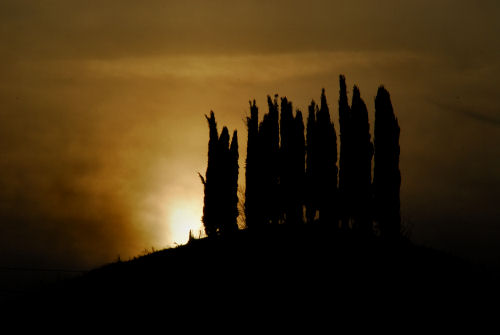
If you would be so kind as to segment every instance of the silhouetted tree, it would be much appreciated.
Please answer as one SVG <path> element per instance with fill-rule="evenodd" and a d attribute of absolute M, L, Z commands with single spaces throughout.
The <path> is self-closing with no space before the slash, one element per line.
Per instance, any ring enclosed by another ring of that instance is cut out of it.
<path fill-rule="evenodd" d="M 374 180 L 373 182 L 374 192 L 375 219 L 378 223 L 381 236 L 389 238 L 397 238 L 400 234 L 401 225 L 400 210 L 400 194 L 401 176 L 399 168 L 399 156 L 400 152 L 399 141 L 400 130 L 397 118 L 395 117 L 389 93 L 382 85 L 378 90 L 375 100 L 375 118 L 374 141 L 375 154 L 374 157 Z"/>
<path fill-rule="evenodd" d="M 338 173 L 337 164 L 337 151 L 336 134 L 334 125 L 331 121 L 324 88 L 323 88 L 321 96 L 321 104 L 316 116 L 317 128 L 317 173 L 319 180 L 317 184 L 318 189 L 318 201 L 319 217 L 320 221 L 333 224 L 334 226 L 338 224 L 337 184 L 337 177 Z"/>
<path fill-rule="evenodd" d="M 218 143 L 217 154 L 220 163 L 217 172 L 217 198 L 218 220 L 217 224 L 220 232 L 226 232 L 230 229 L 231 205 L 232 201 L 230 191 L 230 184 L 231 178 L 230 174 L 231 170 L 230 161 L 230 155 L 229 151 L 230 139 L 229 132 L 227 127 L 223 127 Z"/>
<path fill-rule="evenodd" d="M 326 222 L 338 226 L 337 180 L 338 170 L 336 165 L 337 159 L 337 151 L 336 134 L 334 126 L 331 121 L 324 88 L 321 97 L 321 104 L 319 108 L 313 100 L 309 106 L 309 112 L 307 125 L 306 164 L 306 217 L 308 222 L 313 222 L 317 214 L 319 214 L 319 221 Z"/>
<path fill-rule="evenodd" d="M 266 224 L 270 222 L 271 212 L 272 200 L 271 192 L 273 192 L 273 181 L 270 164 L 272 153 L 270 145 L 271 139 L 271 130 L 269 118 L 269 114 L 265 113 L 259 125 L 258 142 L 259 146 L 258 147 L 259 156 L 258 163 L 258 173 L 259 181 L 257 185 L 259 186 L 258 201 L 259 218 L 262 222 L 258 224 Z"/>
<path fill-rule="evenodd" d="M 270 155 L 266 165 L 269 169 L 271 182 L 270 187 L 270 196 L 272 200 L 269 204 L 275 204 L 275 206 L 271 206 L 269 213 L 269 219 L 271 223 L 278 224 L 281 216 L 281 212 L 282 204 L 280 203 L 279 190 L 279 144 L 280 140 L 279 125 L 279 108 L 276 94 L 273 101 L 270 96 L 268 96 L 269 116 L 268 120 L 270 129 L 269 137 Z"/>
<path fill-rule="evenodd" d="M 245 198 L 245 217 L 247 227 L 253 227 L 264 222 L 261 216 L 261 210 L 259 207 L 259 200 L 261 188 L 260 171 L 259 131 L 258 110 L 255 100 L 253 100 L 253 105 L 250 101 L 250 117 L 247 117 L 247 129 L 248 133 L 246 165 L 245 175 L 246 179 Z"/>
<path fill-rule="evenodd" d="M 228 232 L 232 232 L 238 230 L 237 219 L 239 215 L 238 204 L 238 179 L 239 171 L 238 158 L 239 160 L 238 145 L 237 130 L 234 130 L 229 151 L 229 171 L 228 180 L 229 184 L 228 191 L 230 199 L 228 203 L 229 205 L 228 212 L 230 216 L 226 228 Z"/>
<path fill-rule="evenodd" d="M 294 145 L 293 141 L 295 124 L 294 122 L 292 104 L 286 97 L 281 98 L 280 137 L 280 173 L 279 177 L 280 187 L 280 197 L 282 206 L 281 211 L 281 215 L 284 220 L 289 223 L 293 220 L 293 208 L 294 196 L 293 192 L 294 186 L 294 178 L 293 155 Z"/>
<path fill-rule="evenodd" d="M 281 201 L 279 195 L 279 117 L 277 97 L 273 100 L 268 96 L 269 113 L 265 114 L 263 120 L 259 126 L 259 167 L 260 187 L 259 207 L 262 214 L 262 219 L 263 223 L 271 223 L 275 224 L 279 223 L 280 215 Z"/>
<path fill-rule="evenodd" d="M 304 132 L 304 126 L 303 117 L 301 111 L 297 110 L 294 120 L 294 134 L 292 144 L 293 150 L 292 167 L 294 186 L 292 190 L 292 200 L 290 218 L 291 223 L 301 223 L 303 222 L 305 198 L 304 196 L 305 190 L 305 153 L 306 155 Z"/>
<path fill-rule="evenodd" d="M 280 179 L 280 189 L 281 193 L 283 217 L 286 223 L 296 224 L 303 221 L 303 204 L 305 157 L 304 125 L 301 112 L 297 111 L 296 117 L 293 116 L 292 107 L 292 103 L 285 97 L 281 99 L 281 110 L 280 129 L 281 139 L 280 156 L 281 160 Z"/>
<path fill-rule="evenodd" d="M 210 117 L 206 116 L 209 126 L 209 144 L 207 170 L 205 177 L 199 175 L 204 185 L 204 204 L 202 221 L 205 229 L 205 233 L 210 237 L 220 233 L 226 233 L 232 231 L 237 230 L 237 220 L 238 212 L 237 205 L 238 201 L 237 192 L 238 166 L 238 149 L 237 134 L 235 130 L 230 146 L 229 141 L 230 139 L 228 129 L 224 127 L 219 138 L 214 113 L 210 112 Z"/>
<path fill-rule="evenodd" d="M 351 186 L 352 182 L 351 171 L 352 171 L 351 162 L 352 149 L 350 145 L 350 139 L 351 133 L 350 129 L 351 119 L 351 112 L 348 102 L 346 84 L 344 75 L 340 75 L 339 78 L 340 87 L 339 98 L 339 110 L 340 140 L 339 174 L 339 199 L 340 211 L 339 211 L 342 227 L 347 229 L 349 226 L 349 222 L 352 212 L 351 206 L 352 208 L 353 195 Z"/>
<path fill-rule="evenodd" d="M 204 186 L 204 203 L 202 221 L 203 222 L 206 235 L 210 237 L 217 233 L 217 223 L 218 219 L 217 214 L 217 179 L 218 159 L 217 155 L 218 137 L 217 125 L 213 111 L 210 111 L 210 117 L 205 116 L 208 122 L 209 128 L 208 158 L 207 169 L 204 178 L 200 173 L 200 177 Z"/>
<path fill-rule="evenodd" d="M 306 137 L 306 161 L 305 192 L 306 218 L 307 222 L 311 224 L 315 220 L 318 208 L 318 204 L 317 175 L 318 177 L 317 168 L 317 151 L 316 112 L 318 108 L 313 99 L 308 108 L 307 130 Z"/>
<path fill-rule="evenodd" d="M 369 127 L 368 112 L 365 104 L 360 95 L 358 87 L 354 86 L 351 108 L 350 135 L 350 166 L 351 170 L 349 173 L 351 177 L 350 186 L 351 190 L 350 194 L 354 195 L 351 199 L 351 205 L 353 223 L 353 227 L 364 232 L 371 232 L 372 228 L 371 213 L 370 209 L 371 201 L 371 164 L 373 153 L 373 145 L 371 141 Z"/>

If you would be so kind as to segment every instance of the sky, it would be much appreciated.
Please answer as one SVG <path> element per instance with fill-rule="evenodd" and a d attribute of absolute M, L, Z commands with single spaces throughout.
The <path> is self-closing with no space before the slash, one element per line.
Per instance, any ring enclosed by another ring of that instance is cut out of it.
<path fill-rule="evenodd" d="M 244 175 L 246 136 L 245 119 L 249 112 L 248 100 L 255 99 L 264 112 L 267 95 L 287 96 L 297 108 L 305 112 L 311 99 L 318 101 L 324 87 L 338 133 L 338 75 L 346 75 L 350 98 L 353 84 L 358 85 L 369 110 L 372 135 L 374 120 L 374 98 L 379 84 L 388 88 L 401 129 L 401 215 L 415 242 L 488 264 L 500 264 L 500 74 L 500 4 L 497 0 L 343 1 L 200 1 L 132 1 L 4 0 L 0 2 L 0 220 L 0 266 L 45 267 L 88 269 L 114 260 L 131 258 L 152 249 L 159 249 L 186 242 L 189 230 L 200 231 L 204 191 L 197 174 L 206 170 L 208 129 L 204 115 L 214 110 L 219 125 L 238 130 L 240 146 L 240 177 Z"/>

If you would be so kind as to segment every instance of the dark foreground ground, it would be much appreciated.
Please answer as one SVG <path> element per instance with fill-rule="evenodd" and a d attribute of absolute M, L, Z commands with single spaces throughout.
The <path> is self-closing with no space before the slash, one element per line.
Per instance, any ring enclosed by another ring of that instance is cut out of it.
<path fill-rule="evenodd" d="M 223 238 L 192 240 L 187 245 L 160 251 L 129 261 L 110 264 L 79 277 L 42 289 L 34 295 L 12 303 L 9 310 L 20 313 L 35 311 L 53 315 L 69 314 L 73 316 L 91 312 L 108 315 L 112 312 L 127 317 L 142 312 L 154 311 L 173 322 L 178 314 L 194 318 L 207 317 L 219 321 L 240 316 L 244 320 L 272 315 L 301 315 L 326 315 L 333 316 L 345 313 L 351 316 L 376 313 L 388 318 L 395 313 L 416 315 L 420 312 L 450 313 L 497 305 L 497 280 L 495 275 L 450 255 L 427 248 L 416 246 L 406 240 L 388 241 L 372 236 L 364 236 L 351 232 L 335 231 L 319 225 L 293 227 L 281 225 L 267 228 L 261 231 L 245 230 Z"/>

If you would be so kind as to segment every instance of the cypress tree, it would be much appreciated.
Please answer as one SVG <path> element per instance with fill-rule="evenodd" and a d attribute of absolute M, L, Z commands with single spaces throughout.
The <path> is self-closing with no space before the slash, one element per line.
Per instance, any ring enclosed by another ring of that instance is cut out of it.
<path fill-rule="evenodd" d="M 375 151 L 374 158 L 374 179 L 373 183 L 374 193 L 375 219 L 378 223 L 381 236 L 389 238 L 397 238 L 400 234 L 401 225 L 400 210 L 400 194 L 401 176 L 399 168 L 399 157 L 400 153 L 399 140 L 400 130 L 397 118 L 395 117 L 389 93 L 382 85 L 378 90 L 375 100 L 375 119 L 374 142 Z"/>
<path fill-rule="evenodd" d="M 305 192 L 306 218 L 308 223 L 312 223 L 315 221 L 317 212 L 318 193 L 317 186 L 317 168 L 316 163 L 317 149 L 316 112 L 318 108 L 313 99 L 308 108 L 307 130 L 306 137 L 306 153 Z"/>
<path fill-rule="evenodd" d="M 323 88 L 321 96 L 321 104 L 316 116 L 317 122 L 317 167 L 317 172 L 320 179 L 318 185 L 318 201 L 319 217 L 320 221 L 330 223 L 336 226 L 338 223 L 338 204 L 336 203 L 337 197 L 337 181 L 338 171 L 336 163 L 337 161 L 337 151 L 336 134 L 334 126 L 331 121 L 324 88 Z"/>
<path fill-rule="evenodd" d="M 359 88 L 354 85 L 351 109 L 351 127 L 350 131 L 352 135 L 350 139 L 351 153 L 350 152 L 351 168 L 351 192 L 354 196 L 351 203 L 353 227 L 364 232 L 372 232 L 372 227 L 370 206 L 371 202 L 371 164 L 373 153 L 373 145 L 371 141 L 367 108 L 364 102 L 361 98 Z"/>
<path fill-rule="evenodd" d="M 207 170 L 204 178 L 200 173 L 201 180 L 204 185 L 204 204 L 202 221 L 204 225 L 206 235 L 210 237 L 217 235 L 219 233 L 226 233 L 232 231 L 237 230 L 237 221 L 238 211 L 237 206 L 238 202 L 237 191 L 238 167 L 238 149 L 237 134 L 235 130 L 230 147 L 229 142 L 230 139 L 227 127 L 224 127 L 219 138 L 214 113 L 210 112 L 210 117 L 206 116 L 209 126 L 209 144 Z"/>
<path fill-rule="evenodd" d="M 270 156 L 272 156 L 270 145 L 269 145 L 271 136 L 270 133 L 270 129 L 269 114 L 264 114 L 263 119 L 259 124 L 258 143 L 259 160 L 258 161 L 258 174 L 259 182 L 256 184 L 261 186 L 258 195 L 258 202 L 259 216 L 261 220 L 261 224 L 266 224 L 270 222 L 270 215 L 271 207 L 270 201 L 272 201 L 271 193 L 272 191 L 272 177 L 269 166 Z"/>
<path fill-rule="evenodd" d="M 306 151 L 305 147 L 304 128 L 304 124 L 301 111 L 297 110 L 294 120 L 294 132 L 292 144 L 293 149 L 292 166 L 293 176 L 292 201 L 290 217 L 291 223 L 302 223 L 304 214 L 303 213 L 305 186 L 305 155 Z"/>
<path fill-rule="evenodd" d="M 294 196 L 293 192 L 294 186 L 294 168 L 293 155 L 294 145 L 293 141 L 295 124 L 294 122 L 292 104 L 285 96 L 281 101 L 280 136 L 281 134 L 279 183 L 280 183 L 281 215 L 285 222 L 289 223 L 294 220 L 293 217 Z"/>
<path fill-rule="evenodd" d="M 231 205 L 230 186 L 230 158 L 229 149 L 230 137 L 227 127 L 223 127 L 218 142 L 217 153 L 219 164 L 217 171 L 217 214 L 218 219 L 217 224 L 219 232 L 224 233 L 230 229 Z"/>
<path fill-rule="evenodd" d="M 280 188 L 282 204 L 282 216 L 286 223 L 295 224 L 299 223 L 303 221 L 304 188 L 305 160 L 305 150 L 304 127 L 302 113 L 298 110 L 294 118 L 292 104 L 286 97 L 281 99 L 281 107 L 280 130 L 281 137 L 280 158 Z"/>
<path fill-rule="evenodd" d="M 270 191 L 269 196 L 271 201 L 269 203 L 269 221 L 273 224 L 278 224 L 281 217 L 281 209 L 282 207 L 279 189 L 279 173 L 280 169 L 279 165 L 279 144 L 280 140 L 279 125 L 279 109 L 277 96 L 276 94 L 273 101 L 269 95 L 268 97 L 269 115 L 268 119 L 269 125 L 269 143 L 270 149 L 268 159 L 266 166 L 268 167 L 270 175 Z"/>
<path fill-rule="evenodd" d="M 217 232 L 217 187 L 218 159 L 217 155 L 218 141 L 218 132 L 214 114 L 212 110 L 209 117 L 205 115 L 209 126 L 208 160 L 206 173 L 204 178 L 200 173 L 200 177 L 204 186 L 204 203 L 202 221 L 204 225 L 204 229 L 207 236 L 214 236 Z"/>
<path fill-rule="evenodd" d="M 239 171 L 238 158 L 239 160 L 238 145 L 237 130 L 234 130 L 229 151 L 229 173 L 228 177 L 229 185 L 228 190 L 230 199 L 229 204 L 228 212 L 230 215 L 227 228 L 228 232 L 232 232 L 238 230 L 237 219 L 239 215 L 238 204 L 238 177 Z"/>
<path fill-rule="evenodd" d="M 279 191 L 279 137 L 279 111 L 277 97 L 273 100 L 268 95 L 268 102 L 269 112 L 265 114 L 262 121 L 259 126 L 259 133 L 258 137 L 259 141 L 259 176 L 261 188 L 259 200 L 259 208 L 262 214 L 262 222 L 275 224 L 279 223 L 281 210 L 281 203 Z"/>
<path fill-rule="evenodd" d="M 259 170 L 259 133 L 258 110 L 255 100 L 253 100 L 253 105 L 250 101 L 250 117 L 247 117 L 247 129 L 248 133 L 246 165 L 245 176 L 246 180 L 245 197 L 245 220 L 247 227 L 254 227 L 260 223 L 262 223 L 262 219 L 259 216 L 261 212 L 259 208 L 260 175 Z"/>
<path fill-rule="evenodd" d="M 343 228 L 348 228 L 351 214 L 351 206 L 353 199 L 351 184 L 352 177 L 350 176 L 351 170 L 350 157 L 352 153 L 352 150 L 350 146 L 350 132 L 351 114 L 348 102 L 345 78 L 342 74 L 339 77 L 340 88 L 339 95 L 339 114 L 340 136 L 339 178 L 339 198 L 341 223 Z"/>

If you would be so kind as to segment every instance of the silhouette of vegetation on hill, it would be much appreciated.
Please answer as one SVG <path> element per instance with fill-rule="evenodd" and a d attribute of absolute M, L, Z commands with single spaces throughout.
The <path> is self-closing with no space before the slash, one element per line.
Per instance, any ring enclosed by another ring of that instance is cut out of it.
<path fill-rule="evenodd" d="M 399 169 L 399 125 L 394 113 L 388 91 L 380 85 L 375 101 L 375 119 L 374 144 L 371 139 L 367 106 L 361 97 L 359 88 L 354 85 L 351 107 L 348 102 L 345 76 L 339 75 L 339 94 L 340 156 L 337 150 L 337 137 L 324 89 L 322 90 L 319 107 L 313 99 L 308 108 L 306 135 L 302 113 L 298 109 L 293 116 L 292 101 L 283 96 L 279 107 L 277 95 L 273 100 L 268 96 L 268 111 L 259 126 L 259 115 L 256 101 L 250 102 L 250 115 L 247 119 L 248 140 L 247 145 L 245 206 L 243 212 L 247 227 L 252 228 L 268 224 L 293 224 L 306 222 L 310 224 L 318 220 L 337 228 L 361 230 L 366 234 L 378 234 L 385 238 L 396 239 L 401 236 L 401 225 L 399 191 L 401 183 L 401 175 Z M 374 164 L 372 184 L 372 160 L 374 156 Z M 209 167 L 211 159 L 209 154 Z"/>
<path fill-rule="evenodd" d="M 379 87 L 375 101 L 375 119 L 374 142 L 375 151 L 374 166 L 374 182 L 373 180 L 375 219 L 379 224 L 379 228 L 382 235 L 391 238 L 399 236 L 401 228 L 400 201 L 400 196 L 401 176 L 399 168 L 399 164 L 400 148 L 399 143 L 400 127 L 394 113 L 389 93 L 383 86 Z"/>
<path fill-rule="evenodd" d="M 218 134 L 216 120 L 213 112 L 211 112 L 210 117 L 206 116 L 209 126 L 208 163 L 205 177 L 199 175 L 204 186 L 204 190 L 205 194 L 202 220 L 205 228 L 205 232 L 207 236 L 213 236 L 219 233 L 225 233 L 232 232 L 238 229 L 237 222 L 237 218 L 239 214 L 238 207 L 237 182 L 238 178 L 238 148 L 237 131 L 234 130 L 231 143 L 228 130 L 225 126 L 219 136 Z"/>
<path fill-rule="evenodd" d="M 28 303 L 33 309 L 41 305 L 46 312 L 52 308 L 69 311 L 90 308 L 94 310 L 113 311 L 124 306 L 131 309 L 156 303 L 162 311 L 180 313 L 198 313 L 220 317 L 219 312 L 233 311 L 258 318 L 264 313 L 276 313 L 319 310 L 326 314 L 347 308 L 373 308 L 374 313 L 384 306 L 388 309 L 410 307 L 417 308 L 422 302 L 428 308 L 444 305 L 429 306 L 429 301 L 450 305 L 483 298 L 493 281 L 477 268 L 453 256 L 427 248 L 415 246 L 407 240 L 391 241 L 353 231 L 333 229 L 330 224 L 317 224 L 307 225 L 269 225 L 256 229 L 241 230 L 230 235 L 190 240 L 186 245 L 159 251 L 128 261 L 118 261 L 43 291 Z M 368 313 L 367 309 L 356 313 Z"/>
<path fill-rule="evenodd" d="M 350 219 L 352 212 L 352 205 L 354 198 L 352 194 L 353 190 L 351 179 L 352 165 L 351 153 L 352 149 L 350 144 L 351 130 L 351 109 L 348 103 L 347 89 L 344 75 L 339 75 L 339 81 L 340 87 L 338 104 L 339 108 L 340 142 L 339 169 L 339 198 L 341 226 L 345 229 L 348 229 L 350 225 Z"/>

